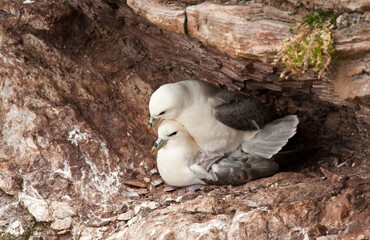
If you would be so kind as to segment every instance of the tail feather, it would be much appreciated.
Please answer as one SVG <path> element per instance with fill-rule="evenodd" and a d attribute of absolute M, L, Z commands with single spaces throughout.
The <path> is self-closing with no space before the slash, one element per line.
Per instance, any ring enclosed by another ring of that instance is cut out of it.
<path fill-rule="evenodd" d="M 290 115 L 285 117 L 278 119 L 268 124 L 258 133 L 254 137 L 248 141 L 242 143 L 242 147 L 243 151 L 247 153 L 251 153 L 264 158 L 268 159 L 281 150 L 281 149 L 296 132 L 297 126 L 299 122 L 297 115 Z"/>
<path fill-rule="evenodd" d="M 264 159 L 256 157 L 246 162 L 249 164 L 250 164 L 250 168 L 254 174 L 255 177 L 258 178 L 270 176 L 277 172 L 279 168 L 279 165 L 270 159 Z"/>

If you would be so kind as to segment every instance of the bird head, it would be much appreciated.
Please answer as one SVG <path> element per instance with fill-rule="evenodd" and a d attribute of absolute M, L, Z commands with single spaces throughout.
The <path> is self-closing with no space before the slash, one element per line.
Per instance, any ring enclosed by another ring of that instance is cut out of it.
<path fill-rule="evenodd" d="M 167 145 L 172 145 L 176 146 L 183 145 L 187 146 L 185 145 L 193 140 L 192 139 L 183 126 L 183 125 L 175 120 L 163 120 L 161 124 L 159 125 L 158 130 L 158 138 L 154 144 L 151 150 L 152 154 L 156 154 L 161 148 Z"/>
<path fill-rule="evenodd" d="M 184 107 L 187 97 L 187 89 L 183 86 L 179 84 L 174 83 L 170 84 L 166 84 L 157 89 L 152 95 L 149 102 L 150 119 L 148 125 L 148 129 L 154 129 L 158 127 L 162 120 L 167 119 L 177 119 Z"/>

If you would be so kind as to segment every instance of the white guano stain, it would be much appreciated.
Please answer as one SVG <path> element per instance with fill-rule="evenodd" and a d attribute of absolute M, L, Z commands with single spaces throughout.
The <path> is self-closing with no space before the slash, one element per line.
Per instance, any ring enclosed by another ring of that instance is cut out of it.
<path fill-rule="evenodd" d="M 120 188 L 120 184 L 118 175 L 118 171 L 116 171 L 105 173 L 105 167 L 102 172 L 98 167 L 97 167 L 88 154 L 84 153 L 82 157 L 86 164 L 90 166 L 90 171 L 87 172 L 83 170 L 83 175 L 82 179 L 89 181 L 93 184 L 96 190 L 101 193 L 104 202 L 109 200 L 110 197 L 118 192 Z M 92 194 L 87 191 L 87 192 L 82 189 L 82 192 L 87 194 L 89 195 Z M 85 185 L 80 186 L 83 188 L 84 186 Z M 117 169 L 119 169 L 118 166 Z"/>
<path fill-rule="evenodd" d="M 63 169 L 59 169 L 55 170 L 55 173 L 59 173 L 63 178 L 72 179 L 72 175 L 71 168 L 69 164 L 65 159 L 63 162 Z"/>
<path fill-rule="evenodd" d="M 79 144 L 79 142 L 84 141 L 89 142 L 89 134 L 87 133 L 82 133 L 79 127 L 80 126 L 75 125 L 73 130 L 71 131 L 69 131 L 69 135 L 68 140 L 69 141 L 75 146 L 78 146 Z"/>
<path fill-rule="evenodd" d="M 81 158 L 89 167 L 89 170 L 83 169 L 81 170 L 82 174 L 81 180 L 91 182 L 94 187 L 97 191 L 101 193 L 102 201 L 105 202 L 109 200 L 111 196 L 118 193 L 121 187 L 119 175 L 121 171 L 119 166 L 115 166 L 112 170 L 110 155 L 109 151 L 106 141 L 100 137 L 95 136 L 87 132 L 83 132 L 78 125 L 75 125 L 73 130 L 69 131 L 69 135 L 68 139 L 74 146 L 79 147 L 82 155 Z M 104 163 L 99 167 L 95 164 L 88 152 L 80 148 L 80 143 L 90 143 L 96 145 L 97 142 L 100 146 L 99 152 L 103 154 L 103 159 Z M 86 196 L 91 195 L 91 192 L 85 190 L 86 186 L 83 183 L 81 186 L 81 193 Z"/>

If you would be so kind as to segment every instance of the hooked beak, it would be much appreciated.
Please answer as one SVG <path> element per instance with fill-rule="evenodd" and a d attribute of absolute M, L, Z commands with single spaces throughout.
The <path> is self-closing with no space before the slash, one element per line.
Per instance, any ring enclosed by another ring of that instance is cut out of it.
<path fill-rule="evenodd" d="M 160 138 L 158 138 L 154 144 L 151 150 L 151 152 L 153 155 L 157 153 L 160 148 L 162 148 L 165 142 L 165 140 Z"/>
<path fill-rule="evenodd" d="M 158 118 L 156 118 L 150 117 L 150 119 L 148 125 L 148 130 L 155 129 L 156 129 L 159 124 L 161 123 L 162 119 Z"/>

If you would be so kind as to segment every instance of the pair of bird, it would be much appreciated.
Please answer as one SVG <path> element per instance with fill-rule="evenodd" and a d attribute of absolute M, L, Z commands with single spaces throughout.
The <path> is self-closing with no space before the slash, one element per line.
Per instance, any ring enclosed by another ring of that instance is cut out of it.
<path fill-rule="evenodd" d="M 206 82 L 194 80 L 188 80 L 175 83 L 166 84 L 157 89 L 152 95 L 149 104 L 150 118 L 148 128 L 158 128 L 158 138 L 152 149 L 153 154 L 157 153 L 157 164 L 160 175 L 165 182 L 173 186 L 187 186 L 196 184 L 239 185 L 255 179 L 272 175 L 278 171 L 279 165 L 272 159 L 295 133 L 299 121 L 296 115 L 290 115 L 276 120 L 273 113 L 257 100 L 243 95 L 218 88 Z"/>

